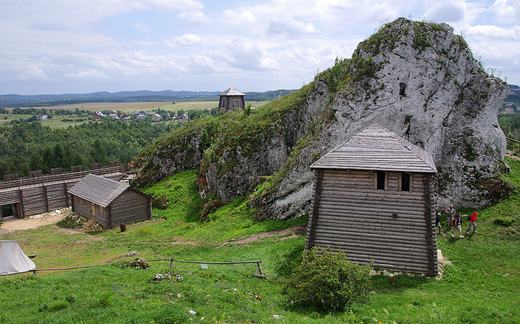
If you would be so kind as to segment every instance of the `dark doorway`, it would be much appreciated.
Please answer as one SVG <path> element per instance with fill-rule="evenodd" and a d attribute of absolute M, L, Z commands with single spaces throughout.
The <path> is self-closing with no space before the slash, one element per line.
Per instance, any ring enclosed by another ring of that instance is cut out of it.
<path fill-rule="evenodd" d="M 14 215 L 12 205 L 3 205 L 5 206 L 1 206 L 1 211 L 0 216 L 3 217 L 13 216 Z"/>

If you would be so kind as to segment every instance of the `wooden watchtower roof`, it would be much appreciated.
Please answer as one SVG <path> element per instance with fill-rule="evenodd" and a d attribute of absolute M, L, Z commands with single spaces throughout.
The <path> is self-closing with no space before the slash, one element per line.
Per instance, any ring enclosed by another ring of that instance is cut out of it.
<path fill-rule="evenodd" d="M 424 150 L 377 124 L 373 124 L 364 130 L 351 138 L 339 147 L 328 153 L 311 166 L 312 169 L 339 169 L 362 170 L 391 171 L 403 172 L 436 173 L 437 171 L 432 156 Z"/>
<path fill-rule="evenodd" d="M 219 96 L 245 96 L 245 94 L 233 88 L 230 88 L 225 91 L 219 94 Z"/>

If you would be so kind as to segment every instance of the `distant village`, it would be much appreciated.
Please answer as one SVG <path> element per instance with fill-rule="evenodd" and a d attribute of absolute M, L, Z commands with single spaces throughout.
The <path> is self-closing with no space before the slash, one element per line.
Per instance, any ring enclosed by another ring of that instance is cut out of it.
<path fill-rule="evenodd" d="M 516 85 L 509 85 L 510 89 L 510 93 L 506 99 L 502 106 L 499 110 L 499 114 L 508 114 L 515 113 L 519 111 L 520 101 L 520 86 Z"/>
<path fill-rule="evenodd" d="M 111 118 L 116 120 L 120 120 L 124 122 L 129 122 L 133 120 L 143 120 L 157 122 L 165 120 L 177 121 L 182 122 L 186 122 L 190 120 L 189 115 L 180 109 L 179 113 L 161 111 L 157 112 L 153 111 L 149 112 L 145 110 L 135 110 L 131 115 L 124 113 L 119 112 L 112 109 L 107 112 L 97 111 L 93 112 L 93 118 L 97 120 L 103 120 L 101 119 Z M 42 114 L 36 119 L 41 120 L 46 120 L 51 117 L 47 114 Z"/>

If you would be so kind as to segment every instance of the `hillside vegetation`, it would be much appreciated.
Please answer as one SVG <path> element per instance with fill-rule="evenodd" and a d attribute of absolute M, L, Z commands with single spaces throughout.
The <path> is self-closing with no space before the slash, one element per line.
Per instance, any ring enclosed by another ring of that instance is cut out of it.
<path fill-rule="evenodd" d="M 433 177 L 432 199 L 440 209 L 450 205 L 484 208 L 507 197 L 509 193 L 499 177 L 505 167 L 502 160 L 506 147 L 506 141 L 497 121 L 497 111 L 510 90 L 502 80 L 487 74 L 462 36 L 455 34 L 449 25 L 412 21 L 402 17 L 392 22 L 382 25 L 377 32 L 359 44 L 349 59 L 336 59 L 332 67 L 316 75 L 314 81 L 298 90 L 259 109 L 235 112 L 192 122 L 182 129 L 174 131 L 141 152 L 136 161 L 138 172 L 134 185 L 147 186 L 179 172 L 191 169 L 199 169 L 197 183 L 201 194 L 209 205 L 226 204 L 244 195 L 258 218 L 292 219 L 308 214 L 311 206 L 313 176 L 310 165 L 325 154 L 370 125 L 376 123 L 431 153 L 438 172 Z"/>
<path fill-rule="evenodd" d="M 345 313 L 322 314 L 313 309 L 294 308 L 281 291 L 281 287 L 300 258 L 305 241 L 301 231 L 287 228 L 306 224 L 306 218 L 289 222 L 273 220 L 257 222 L 242 196 L 208 216 L 209 222 L 199 223 L 199 214 L 202 202 L 195 185 L 196 171 L 184 171 L 144 189 L 150 194 L 167 196 L 168 206 L 161 210 L 153 208 L 153 220 L 128 226 L 126 233 L 115 230 L 88 233 L 52 226 L 4 235 L 1 239 L 17 239 L 26 254 L 37 254 L 35 261 L 39 269 L 92 265 L 98 266 L 82 269 L 0 277 L 0 323 L 273 323 L 394 323 L 520 323 L 518 296 L 520 289 L 520 193 L 516 192 L 509 199 L 479 212 L 478 233 L 462 239 L 452 239 L 447 235 L 438 237 L 438 247 L 451 264 L 445 266 L 443 275 L 438 279 L 406 275 L 391 277 L 379 275 L 372 278 L 374 287 L 367 305 L 355 305 Z M 123 264 L 137 258 L 148 260 L 166 258 L 207 262 L 261 260 L 266 279 L 254 278 L 256 264 L 234 265 L 210 265 L 204 270 L 199 264 L 177 263 L 170 269 L 168 261 L 149 261 L 149 270 L 127 267 Z M 507 159 L 512 171 L 503 180 L 520 187 L 520 164 L 517 160 Z M 155 275 L 169 273 L 172 278 L 152 282 Z M 123 254 L 138 250 L 139 256 L 127 257 Z M 273 315 L 282 315 L 277 320 Z"/>

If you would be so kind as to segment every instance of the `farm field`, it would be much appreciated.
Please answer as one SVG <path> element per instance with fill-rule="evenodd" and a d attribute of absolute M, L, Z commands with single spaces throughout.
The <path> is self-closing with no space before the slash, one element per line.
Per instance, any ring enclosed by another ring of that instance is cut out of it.
<path fill-rule="evenodd" d="M 287 222 L 272 220 L 257 222 L 245 198 L 239 198 L 209 215 L 209 222 L 199 223 L 199 211 L 202 201 L 195 187 L 196 171 L 187 171 L 175 175 L 143 190 L 151 195 L 168 197 L 168 206 L 165 210 L 153 209 L 153 220 L 128 226 L 126 233 L 117 229 L 101 232 L 86 232 L 65 222 L 22 231 L 0 234 L 0 239 L 16 239 L 26 254 L 38 254 L 34 260 L 39 269 L 94 265 L 98 266 L 78 270 L 43 272 L 0 277 L 1 323 L 102 323 L 425 323 L 520 323 L 520 305 L 518 299 L 520 288 L 520 193 L 515 192 L 512 197 L 498 204 L 479 211 L 478 232 L 463 239 L 453 239 L 448 235 L 438 235 L 438 247 L 448 261 L 440 278 L 405 275 L 392 277 L 380 275 L 372 277 L 373 287 L 369 303 L 356 306 L 344 313 L 322 314 L 315 310 L 294 308 L 281 291 L 289 270 L 298 261 L 305 242 L 305 227 L 308 217 Z M 137 257 L 144 260 L 169 259 L 211 262 L 261 260 L 266 279 L 252 277 L 257 270 L 255 264 L 229 265 L 208 265 L 207 270 L 196 264 L 174 262 L 170 269 L 170 261 L 149 261 L 149 270 L 124 265 Z M 520 187 L 520 161 L 506 158 L 512 172 L 504 177 L 516 187 Z M 157 273 L 171 276 L 161 280 L 152 280 Z M 135 250 L 139 255 L 127 256 Z"/>
<path fill-rule="evenodd" d="M 200 101 L 186 102 L 184 101 L 173 104 L 170 102 L 110 102 L 88 103 L 42 107 L 47 110 L 73 110 L 78 109 L 92 112 L 99 111 L 115 110 L 127 114 L 132 114 L 135 110 L 154 111 L 161 110 L 175 113 L 180 110 L 186 111 L 193 110 L 205 110 L 218 107 L 218 101 Z M 81 124 L 87 121 L 88 117 L 55 116 L 51 119 L 40 121 L 43 126 L 48 126 L 54 129 L 63 128 Z M 4 114 L 0 116 L 0 126 L 10 126 L 9 122 L 18 119 L 26 119 L 32 117 L 32 114 L 23 115 L 23 114 Z M 253 107 L 260 108 L 269 101 L 260 101 L 258 102 L 250 102 Z M 62 119 L 72 119 L 73 121 L 62 122 Z M 7 108 L 8 111 L 12 111 L 12 108 Z"/>
<path fill-rule="evenodd" d="M 110 102 L 88 103 L 65 105 L 46 107 L 48 109 L 62 109 L 73 110 L 77 108 L 81 110 L 94 111 L 111 110 L 111 109 L 124 112 L 125 113 L 131 113 L 135 110 L 143 110 L 150 111 L 159 109 L 168 111 L 187 110 L 193 109 L 197 110 L 214 108 L 218 106 L 218 101 L 196 101 L 192 102 L 177 102 L 173 104 L 170 102 Z"/>

